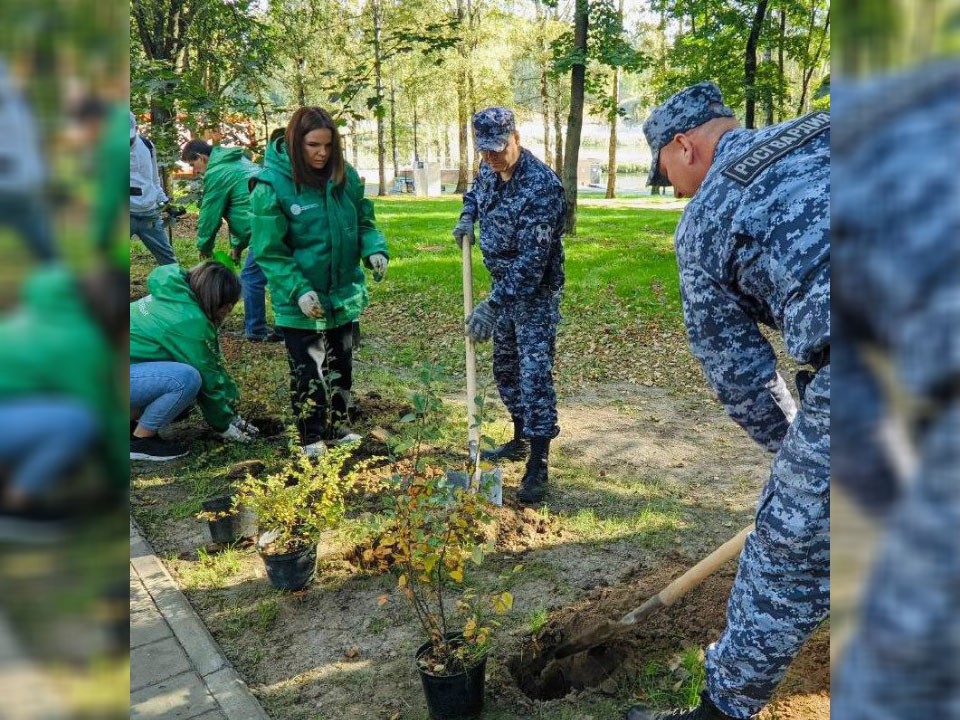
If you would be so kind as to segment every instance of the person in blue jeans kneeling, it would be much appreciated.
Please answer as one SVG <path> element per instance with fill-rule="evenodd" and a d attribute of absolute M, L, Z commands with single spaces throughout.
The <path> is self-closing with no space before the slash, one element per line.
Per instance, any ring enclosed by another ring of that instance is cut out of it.
<path fill-rule="evenodd" d="M 160 266 L 149 275 L 147 285 L 150 294 L 130 304 L 130 396 L 131 418 L 130 460 L 164 461 L 187 455 L 187 447 L 159 438 L 159 431 L 174 421 L 196 401 L 208 423 L 227 440 L 248 442 L 258 435 L 258 429 L 238 415 L 239 390 L 226 369 L 219 345 L 219 327 L 241 297 L 240 281 L 230 269 L 215 261 L 206 261 L 187 271 L 176 265 Z"/>

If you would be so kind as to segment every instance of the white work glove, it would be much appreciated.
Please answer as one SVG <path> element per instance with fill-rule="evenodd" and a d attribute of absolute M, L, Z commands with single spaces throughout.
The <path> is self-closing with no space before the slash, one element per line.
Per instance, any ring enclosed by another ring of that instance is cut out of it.
<path fill-rule="evenodd" d="M 384 278 L 387 270 L 388 263 L 388 259 L 384 253 L 375 253 L 368 258 L 373 274 L 374 280 L 378 282 Z"/>
<path fill-rule="evenodd" d="M 231 424 L 235 426 L 250 437 L 258 437 L 260 433 L 259 429 L 255 425 L 238 415 L 234 419 Z"/>
<path fill-rule="evenodd" d="M 460 218 L 453 231 L 453 236 L 458 245 L 462 248 L 464 239 L 468 239 L 472 246 L 475 242 L 474 222 L 468 215 L 464 214 Z"/>
<path fill-rule="evenodd" d="M 303 314 L 308 317 L 316 319 L 322 318 L 324 314 L 318 295 L 315 291 L 311 290 L 300 296 L 298 300 L 298 304 Z"/>
<path fill-rule="evenodd" d="M 248 443 L 253 440 L 253 436 L 249 434 L 241 427 L 239 423 L 250 425 L 240 418 L 236 416 L 226 430 L 221 433 L 221 437 L 226 440 L 244 443 Z"/>

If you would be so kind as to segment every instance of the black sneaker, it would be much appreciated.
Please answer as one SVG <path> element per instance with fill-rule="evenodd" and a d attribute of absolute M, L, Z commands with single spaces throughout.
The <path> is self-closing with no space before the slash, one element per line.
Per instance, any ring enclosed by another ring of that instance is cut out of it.
<path fill-rule="evenodd" d="M 266 336 L 255 336 L 246 338 L 249 342 L 260 343 L 275 343 L 283 341 L 283 335 L 275 330 L 271 330 Z"/>
<path fill-rule="evenodd" d="M 130 442 L 130 460 L 155 461 L 169 461 L 187 455 L 189 451 L 185 446 L 165 440 L 157 436 L 143 438 L 133 437 Z"/>

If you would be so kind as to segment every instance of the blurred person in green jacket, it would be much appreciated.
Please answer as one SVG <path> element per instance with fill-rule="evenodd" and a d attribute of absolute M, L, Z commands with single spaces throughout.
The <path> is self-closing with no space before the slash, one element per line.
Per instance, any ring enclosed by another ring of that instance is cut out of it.
<path fill-rule="evenodd" d="M 230 269 L 215 261 L 205 261 L 188 271 L 177 265 L 160 266 L 151 272 L 147 280 L 149 295 L 130 303 L 130 415 L 131 421 L 130 460 L 167 461 L 188 454 L 187 447 L 159 437 L 159 431 L 174 421 L 196 401 L 209 425 L 229 441 L 248 442 L 258 435 L 258 429 L 238 415 L 239 390 L 225 367 L 218 336 L 220 326 L 240 298 L 240 281 Z"/>
<path fill-rule="evenodd" d="M 268 143 L 263 170 L 255 179 L 251 199 L 253 249 L 268 281 L 277 325 L 282 330 L 291 372 L 291 400 L 305 454 L 318 455 L 327 450 L 323 440 L 340 441 L 357 438 L 346 426 L 352 384 L 353 324 L 370 302 L 361 263 L 372 270 L 375 281 L 384 278 L 388 261 L 385 237 L 376 227 L 373 203 L 364 197 L 364 186 L 355 169 L 345 161 L 336 123 L 327 111 L 318 107 L 301 107 L 293 114 L 284 134 Z"/>
<path fill-rule="evenodd" d="M 244 155 L 242 149 L 211 145 L 203 140 L 191 140 L 182 147 L 181 160 L 190 164 L 196 174 L 203 177 L 203 194 L 197 226 L 197 246 L 201 259 L 212 258 L 216 237 L 225 218 L 229 230 L 231 251 L 234 261 L 239 261 L 241 254 L 250 245 L 250 222 L 249 181 L 260 171 L 260 167 Z M 250 342 L 280 342 L 281 336 L 267 325 L 265 303 L 266 278 L 256 261 L 255 254 L 249 250 L 240 275 L 245 319 L 244 335 Z"/>
<path fill-rule="evenodd" d="M 129 146 L 123 143 L 124 132 L 129 122 L 129 110 L 125 101 L 109 101 L 91 94 L 78 102 L 70 112 L 78 133 L 79 150 L 83 153 L 82 171 L 93 178 L 93 193 L 91 201 L 90 230 L 94 249 L 116 267 L 129 270 L 130 235 L 123 233 L 120 220 L 126 217 L 129 206 Z"/>
<path fill-rule="evenodd" d="M 63 483 L 86 459 L 99 458 L 105 471 L 106 488 L 114 498 L 126 497 L 129 478 L 124 412 L 126 405 L 123 372 L 126 366 L 128 276 L 119 270 L 96 268 L 79 277 L 58 264 L 52 264 L 32 274 L 22 285 L 20 305 L 0 319 L 0 463 L 8 473 L 0 485 L 0 538 L 44 540 L 59 535 L 59 522 L 79 506 L 63 507 Z"/>

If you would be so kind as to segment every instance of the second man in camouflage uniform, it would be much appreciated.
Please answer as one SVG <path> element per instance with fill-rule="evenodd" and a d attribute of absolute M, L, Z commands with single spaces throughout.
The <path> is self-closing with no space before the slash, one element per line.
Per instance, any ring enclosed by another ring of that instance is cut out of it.
<path fill-rule="evenodd" d="M 479 343 L 494 338 L 493 369 L 499 392 L 514 422 L 514 438 L 503 446 L 484 455 L 489 459 L 528 459 L 517 498 L 524 503 L 542 502 L 548 481 L 548 458 L 550 442 L 559 432 L 552 375 L 560 296 L 564 281 L 564 254 L 562 242 L 566 205 L 563 187 L 556 173 L 520 145 L 512 111 L 501 107 L 492 107 L 477 112 L 473 118 L 476 148 L 484 158 L 471 190 L 464 195 L 462 213 L 453 233 L 458 242 L 474 242 L 474 222 L 480 222 L 480 245 L 485 265 L 492 278 L 492 290 L 486 299 L 477 305 L 467 320 L 467 334 Z"/>
<path fill-rule="evenodd" d="M 652 112 L 643 129 L 653 154 L 649 184 L 674 186 L 676 196 L 689 198 L 675 237 L 685 321 L 692 349 L 727 412 L 760 444 L 775 454 L 769 479 L 759 498 L 754 531 L 747 538 L 727 608 L 727 628 L 706 653 L 707 686 L 697 709 L 652 715 L 638 707 L 629 712 L 627 720 L 747 720 L 761 711 L 807 637 L 829 612 L 830 368 L 830 122 L 827 113 L 813 113 L 798 120 L 754 130 L 741 129 L 713 83 L 703 82 L 677 93 Z M 781 332 L 786 351 L 798 364 L 811 366 L 797 375 L 802 407 L 798 410 L 777 369 L 776 354 L 760 329 L 761 324 Z"/>

